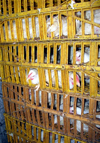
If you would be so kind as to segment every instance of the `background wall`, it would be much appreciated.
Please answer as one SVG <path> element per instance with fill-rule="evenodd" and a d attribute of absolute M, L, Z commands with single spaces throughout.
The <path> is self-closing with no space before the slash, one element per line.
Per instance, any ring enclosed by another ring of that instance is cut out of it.
<path fill-rule="evenodd" d="M 0 82 L 0 143 L 8 143 L 7 138 L 7 136 L 5 128 L 5 122 L 3 114 L 5 112 L 4 109 L 3 101 L 2 96 L 3 98 L 2 91 L 2 82 Z"/>

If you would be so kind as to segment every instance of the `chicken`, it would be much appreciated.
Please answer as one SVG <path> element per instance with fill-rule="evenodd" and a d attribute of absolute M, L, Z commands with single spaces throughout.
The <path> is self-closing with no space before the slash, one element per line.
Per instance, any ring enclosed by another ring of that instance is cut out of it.
<path fill-rule="evenodd" d="M 46 22 L 47 26 L 47 37 L 51 37 L 51 32 L 54 32 L 54 36 L 57 37 L 59 37 L 59 23 L 58 16 L 59 15 L 53 17 L 53 23 L 51 26 L 50 22 L 50 18 L 47 18 Z M 68 35 L 67 28 L 67 17 L 65 16 L 66 17 L 62 16 L 61 15 L 62 25 L 62 34 L 63 36 L 67 36 Z"/>
<path fill-rule="evenodd" d="M 76 64 L 81 64 L 81 50 L 77 51 L 76 52 Z M 84 54 L 84 63 L 90 62 L 89 61 L 89 53 L 88 55 L 85 51 Z"/>
<path fill-rule="evenodd" d="M 40 86 L 39 81 L 38 73 L 37 69 L 30 69 L 30 70 L 27 76 L 26 75 L 26 80 L 28 83 L 29 79 L 30 79 L 33 85 L 34 83 L 36 85 L 37 83 L 36 90 L 38 90 Z"/>
<path fill-rule="evenodd" d="M 81 121 L 78 121 L 77 119 L 76 125 L 78 133 L 79 132 L 81 132 Z M 81 115 L 81 108 L 77 107 L 76 106 L 76 111 L 77 115 Z M 84 132 L 88 132 L 88 126 L 85 124 L 83 124 L 83 130 Z M 89 106 L 87 106 L 84 111 L 83 113 L 86 114 L 90 113 L 89 112 Z M 74 107 L 70 107 L 70 113 L 74 113 Z M 100 115 L 96 115 L 96 118 L 100 119 Z M 71 118 L 70 121 L 71 119 L 71 124 L 75 125 L 74 124 L 74 122 Z M 100 128 L 100 125 L 96 125 L 97 128 Z M 99 107 L 98 109 L 97 107 L 97 111 L 100 111 Z M 85 101 L 88 102 L 88 101 L 89 100 Z M 86 104 L 87 104 L 87 103 L 86 102 Z"/>
<path fill-rule="evenodd" d="M 72 72 L 69 72 L 69 88 L 72 89 L 74 87 L 73 74 Z M 58 84 L 60 88 L 62 87 L 62 83 L 61 74 L 61 70 L 59 70 L 57 71 L 58 77 Z M 54 70 L 51 70 L 51 76 L 52 82 L 52 86 L 55 86 L 56 82 L 55 81 L 55 75 Z M 48 71 L 46 68 L 45 71 L 46 83 L 49 84 L 49 80 Z M 76 74 L 76 85 L 80 87 L 80 83 L 78 74 Z"/>
<path fill-rule="evenodd" d="M 72 9 L 74 9 L 73 4 L 74 6 L 75 2 L 74 0 L 71 0 L 71 3 L 67 5 L 70 5 Z"/>
<path fill-rule="evenodd" d="M 58 83 L 59 87 L 62 87 L 61 76 L 61 70 L 59 70 L 57 71 L 58 77 Z M 52 86 L 55 86 L 55 82 L 56 84 L 55 79 L 55 75 L 54 70 L 51 70 L 51 76 L 52 82 Z M 45 69 L 45 75 L 47 86 L 49 83 L 49 78 L 48 71 L 49 70 Z"/>
<path fill-rule="evenodd" d="M 81 121 L 77 120 L 76 121 L 76 129 L 80 134 L 81 132 Z M 87 125 L 83 123 L 83 130 L 86 134 L 88 132 L 88 128 L 89 129 Z M 72 125 L 73 127 L 70 128 L 73 129 L 74 128 L 74 119 L 70 118 L 70 125 Z"/>
<path fill-rule="evenodd" d="M 76 19 L 76 35 L 82 35 L 81 22 L 81 21 Z"/>
<path fill-rule="evenodd" d="M 91 19 L 91 11 L 89 10 L 87 11 L 85 11 L 84 15 L 85 19 L 90 21 Z"/>
<path fill-rule="evenodd" d="M 81 108 L 77 107 L 76 106 L 76 111 L 77 115 L 81 115 Z M 87 114 L 89 113 L 89 107 L 85 108 L 84 112 L 82 113 Z M 74 113 L 74 107 L 70 107 L 70 113 Z"/>
<path fill-rule="evenodd" d="M 77 66 L 79 64 L 81 64 L 81 50 L 77 51 L 76 52 L 76 62 Z M 84 52 L 84 63 L 90 62 L 89 61 L 89 53 Z M 90 83 L 90 79 L 88 75 L 86 73 L 85 76 L 85 83 L 88 84 Z M 81 73 L 78 73 L 80 77 L 81 77 Z"/>
<path fill-rule="evenodd" d="M 30 79 L 32 83 L 33 84 L 37 84 L 36 88 L 37 86 L 37 91 L 39 89 L 40 85 L 39 84 L 39 80 L 38 73 L 37 69 L 30 69 L 30 70 L 27 76 L 26 75 L 26 80 L 28 83 L 29 79 Z M 57 71 L 58 75 L 58 83 L 59 87 L 62 87 L 61 76 L 61 71 L 59 70 Z M 52 85 L 55 86 L 55 79 L 54 70 L 51 70 L 51 71 Z M 45 69 L 45 77 L 47 85 L 49 84 L 49 80 L 48 71 L 49 70 Z"/>
<path fill-rule="evenodd" d="M 39 37 L 39 22 L 38 17 L 35 17 L 34 21 L 35 19 L 35 30 L 36 32 L 35 37 Z M 33 34 L 32 25 L 32 18 L 28 18 L 29 30 L 30 38 L 33 38 Z M 22 24 L 23 32 L 23 36 L 26 40 L 27 36 L 26 31 L 26 26 L 25 19 L 22 19 Z"/>
<path fill-rule="evenodd" d="M 81 121 L 77 120 L 76 123 L 76 128 L 78 132 L 81 132 Z M 76 106 L 76 111 L 77 115 L 81 115 L 81 108 L 77 107 Z M 88 132 L 88 126 L 85 124 L 83 124 L 83 130 L 84 132 Z M 74 113 L 73 110 L 74 112 L 74 107 L 70 107 L 70 113 Z M 84 114 L 88 114 L 89 112 L 89 108 L 85 110 L 84 109 Z M 74 126 L 74 120 L 72 119 L 70 119 L 70 123 Z"/>
<path fill-rule="evenodd" d="M 76 128 L 78 132 L 81 132 L 81 121 L 77 120 L 76 123 Z M 84 124 L 83 125 L 83 130 L 86 134 L 87 133 L 89 129 L 88 125 Z"/>
<path fill-rule="evenodd" d="M 63 117 L 61 115 L 60 118 L 60 125 L 64 125 Z M 54 124 L 57 124 L 57 115 L 54 115 Z"/>
<path fill-rule="evenodd" d="M 74 85 L 73 72 L 69 72 L 69 89 L 73 89 Z M 80 87 L 80 83 L 78 74 L 76 74 L 76 85 Z"/>
<path fill-rule="evenodd" d="M 96 9 L 95 11 L 94 9 L 94 22 L 100 25 L 100 9 Z M 100 34 L 100 28 L 96 26 L 94 26 L 94 34 Z"/>
<path fill-rule="evenodd" d="M 35 19 L 35 30 L 36 32 L 35 37 L 39 37 L 39 21 L 38 17 L 35 17 L 34 21 Z M 23 32 L 22 30 L 23 34 L 23 38 L 26 39 L 27 39 L 26 25 L 25 19 L 22 19 L 22 26 Z M 28 18 L 28 20 L 29 32 L 30 38 L 33 38 L 32 22 L 32 18 Z M 15 20 L 13 20 L 12 22 L 13 30 L 12 28 L 14 35 L 14 39 L 17 39 L 17 32 Z M 7 24 L 8 29 L 7 33 L 8 31 L 8 38 L 11 39 L 11 26 L 9 22 L 9 20 Z M 4 39 L 6 39 L 6 35 L 5 26 L 3 23 L 3 27 Z"/>
<path fill-rule="evenodd" d="M 96 9 L 98 10 L 94 10 L 94 21 L 95 23 L 100 24 L 100 9 Z M 81 21 L 80 21 L 76 19 L 76 35 L 82 35 Z M 83 34 L 90 35 L 92 31 L 92 25 L 88 23 L 85 23 L 85 33 Z M 89 10 L 87 11 L 85 11 L 85 16 L 84 14 L 85 19 L 91 21 L 91 11 Z M 94 34 L 95 34 L 99 35 L 100 33 L 100 28 L 96 26 L 94 26 Z"/>

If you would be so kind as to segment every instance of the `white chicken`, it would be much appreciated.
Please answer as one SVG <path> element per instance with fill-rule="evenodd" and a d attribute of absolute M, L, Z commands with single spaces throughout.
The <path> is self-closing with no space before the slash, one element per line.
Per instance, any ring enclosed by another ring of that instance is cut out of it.
<path fill-rule="evenodd" d="M 5 31 L 5 26 L 3 23 L 3 27 L 4 39 L 6 39 L 6 32 L 8 32 L 8 38 L 11 39 L 11 26 L 9 22 L 7 23 L 8 31 Z M 38 17 L 35 17 L 34 21 L 35 19 L 35 30 L 36 32 L 35 37 L 39 37 L 39 21 Z M 22 26 L 23 32 L 22 30 L 23 34 L 23 38 L 26 39 L 27 39 L 26 25 L 25 19 L 22 19 Z M 33 38 L 32 22 L 32 18 L 28 18 L 29 32 L 30 38 Z M 15 20 L 12 21 L 13 28 L 12 28 L 14 35 L 14 39 L 17 39 L 17 32 Z"/>
<path fill-rule="evenodd" d="M 100 25 L 100 9 L 96 9 L 95 11 L 94 9 L 94 22 Z M 94 26 L 94 34 L 100 34 L 100 28 L 96 26 Z"/>
<path fill-rule="evenodd" d="M 76 111 L 77 115 L 81 115 L 81 108 L 77 107 L 76 106 Z M 85 108 L 84 112 L 82 113 L 87 114 L 89 113 L 89 107 Z M 74 107 L 70 107 L 70 113 L 74 113 Z"/>
<path fill-rule="evenodd" d="M 74 81 L 73 72 L 69 72 L 69 89 L 73 89 L 74 85 Z M 80 87 L 80 83 L 78 74 L 76 74 L 76 85 Z"/>
<path fill-rule="evenodd" d="M 60 116 L 60 125 L 64 125 L 64 121 L 62 116 Z M 54 124 L 57 124 L 57 115 L 54 115 Z"/>
<path fill-rule="evenodd" d="M 81 64 L 81 50 L 77 51 L 76 52 L 76 64 Z M 89 54 L 85 52 L 84 53 L 84 63 L 90 62 L 89 61 Z"/>
<path fill-rule="evenodd" d="M 37 69 L 30 69 L 30 70 L 27 76 L 26 75 L 26 80 L 28 83 L 29 79 L 30 79 L 33 85 L 34 83 L 36 85 L 37 83 L 36 90 L 38 90 L 40 86 L 39 81 L 38 73 Z"/>
<path fill-rule="evenodd" d="M 62 87 L 61 74 L 61 70 L 59 70 L 57 71 L 58 77 L 58 84 L 60 88 Z M 56 82 L 55 81 L 55 74 L 54 70 L 51 70 L 51 76 L 52 82 L 52 86 L 55 86 Z M 48 71 L 49 70 L 45 69 L 45 75 L 47 86 L 49 83 L 49 78 Z"/>
<path fill-rule="evenodd" d="M 51 37 L 51 32 L 54 32 L 54 36 L 57 37 L 59 37 L 59 23 L 58 16 L 59 15 L 53 17 L 53 22 L 52 26 L 50 23 L 50 19 L 49 17 L 46 21 L 47 27 L 47 37 Z M 62 16 L 61 15 L 62 25 L 62 34 L 63 36 L 67 36 L 68 35 L 67 28 L 67 17 L 65 16 L 66 17 Z"/>
<path fill-rule="evenodd" d="M 98 24 L 100 24 L 100 9 L 97 9 L 93 11 L 94 13 L 94 22 Z M 82 35 L 81 21 L 80 21 L 76 19 L 76 35 Z M 83 34 L 90 35 L 92 31 L 92 28 L 91 24 L 87 23 L 85 23 L 84 27 L 85 25 L 85 32 L 84 30 L 85 33 Z M 84 14 L 85 19 L 91 21 L 91 11 L 89 10 L 87 11 L 85 11 L 85 16 Z M 100 33 L 100 28 L 96 26 L 94 26 L 94 34 L 95 34 L 99 35 Z"/>
<path fill-rule="evenodd" d="M 82 35 L 82 30 L 81 25 L 81 21 L 76 19 L 76 35 Z"/>
<path fill-rule="evenodd" d="M 81 121 L 77 120 L 76 123 L 76 128 L 78 132 L 81 132 Z M 76 111 L 77 115 L 81 115 L 81 108 L 77 107 L 76 106 Z M 88 126 L 85 124 L 83 124 L 83 130 L 84 132 L 88 132 Z M 74 113 L 73 110 L 74 112 L 74 107 L 70 107 L 70 113 Z M 89 109 L 85 110 L 84 109 L 84 114 L 88 114 L 89 113 Z M 71 123 L 74 127 L 74 120 L 72 119 L 70 119 L 70 125 Z"/>
<path fill-rule="evenodd" d="M 76 128 L 78 132 L 81 132 L 81 121 L 77 120 L 76 123 Z M 89 129 L 88 125 L 87 125 L 83 123 L 83 130 L 86 134 L 87 133 Z"/>
<path fill-rule="evenodd" d="M 77 120 L 76 125 L 77 131 L 80 132 L 81 132 L 81 121 Z M 77 115 L 81 115 L 81 108 L 77 107 L 76 106 L 76 111 Z M 88 132 L 88 126 L 85 124 L 83 124 L 83 130 L 84 132 Z M 84 112 L 82 113 L 87 114 L 89 113 L 89 107 L 85 108 Z M 70 107 L 70 113 L 74 113 L 74 107 Z M 74 124 L 74 120 L 72 119 L 70 119 L 71 124 L 75 125 Z M 96 115 L 96 118 L 100 119 L 100 115 Z M 97 128 L 100 128 L 100 125 L 96 125 Z M 97 111 L 100 111 L 99 107 L 98 109 L 97 107 Z"/>
<path fill-rule="evenodd" d="M 74 6 L 75 2 L 74 0 L 71 0 L 71 3 L 68 5 L 70 5 L 72 9 L 74 9 L 73 4 Z"/>

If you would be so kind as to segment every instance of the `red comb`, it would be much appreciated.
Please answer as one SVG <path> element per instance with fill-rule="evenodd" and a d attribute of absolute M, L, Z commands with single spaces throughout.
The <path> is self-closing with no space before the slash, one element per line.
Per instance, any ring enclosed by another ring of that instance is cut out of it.
<path fill-rule="evenodd" d="M 76 75 L 76 81 L 79 82 L 79 77 L 80 76 Z"/>

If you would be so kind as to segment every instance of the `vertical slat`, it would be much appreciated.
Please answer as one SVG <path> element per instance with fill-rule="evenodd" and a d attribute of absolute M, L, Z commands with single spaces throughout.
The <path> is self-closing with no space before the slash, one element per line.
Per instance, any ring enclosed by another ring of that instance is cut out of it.
<path fill-rule="evenodd" d="M 49 127 L 49 122 L 48 117 L 48 113 L 45 113 L 46 125 L 47 130 Z"/>
<path fill-rule="evenodd" d="M 73 63 L 75 66 L 76 62 L 76 43 L 73 43 Z"/>
<path fill-rule="evenodd" d="M 56 134 L 52 133 L 52 143 L 55 143 L 55 135 Z"/>
<path fill-rule="evenodd" d="M 94 101 L 95 100 L 91 99 L 89 101 L 89 114 L 91 119 L 91 115 L 93 115 L 94 105 Z"/>
<path fill-rule="evenodd" d="M 45 8 L 45 0 L 42 0 L 42 8 Z"/>
<path fill-rule="evenodd" d="M 3 12 L 5 16 L 7 12 L 6 9 L 7 9 L 6 6 L 6 0 L 3 0 Z"/>
<path fill-rule="evenodd" d="M 58 135 L 58 143 L 60 143 L 60 135 Z"/>
<path fill-rule="evenodd" d="M 54 115 L 52 113 L 51 117 L 52 125 L 52 130 L 54 130 Z"/>
<path fill-rule="evenodd" d="M 38 142 L 41 142 L 41 129 L 38 129 Z"/>
<path fill-rule="evenodd" d="M 25 45 L 26 47 L 26 62 L 29 63 L 29 44 Z M 23 55 L 24 57 L 24 52 Z"/>
<path fill-rule="evenodd" d="M 27 0 L 24 0 L 24 10 L 26 13 L 27 9 Z"/>
<path fill-rule="evenodd" d="M 36 34 L 35 27 L 35 17 L 33 15 L 32 20 L 32 24 L 33 28 L 32 26 L 33 32 L 33 40 L 35 37 L 35 32 Z"/>
<path fill-rule="evenodd" d="M 64 117 L 64 133 L 66 136 L 67 132 L 67 121 L 66 123 L 67 119 L 68 118 Z M 64 140 L 66 140 L 65 138 Z"/>
<path fill-rule="evenodd" d="M 23 32 L 22 23 L 22 19 L 18 19 L 19 23 L 19 27 L 18 36 L 21 42 L 22 41 L 24 40 Z"/>
<path fill-rule="evenodd" d="M 50 7 L 54 6 L 53 5 L 53 0 L 50 0 Z"/>
<path fill-rule="evenodd" d="M 18 11 L 17 4 L 18 6 L 18 0 L 14 0 L 14 13 L 17 13 Z"/>
<path fill-rule="evenodd" d="M 47 38 L 47 28 L 46 19 L 46 15 L 42 15 L 43 21 L 43 35 L 45 41 Z M 51 20 L 51 16 L 50 14 L 50 18 Z"/>
<path fill-rule="evenodd" d="M 31 60 L 32 63 L 35 62 L 35 56 L 34 58 L 35 54 L 34 49 L 34 44 L 31 44 L 31 52 L 32 62 Z"/>
<path fill-rule="evenodd" d="M 34 10 L 34 1 L 32 0 L 30 0 L 30 4 L 31 10 Z"/>
<path fill-rule="evenodd" d="M 21 1 L 17 0 L 18 8 L 18 13 L 22 12 L 21 11 Z M 17 5 L 16 4 L 16 6 L 17 6 Z"/>
<path fill-rule="evenodd" d="M 32 115 L 33 123 L 36 123 L 35 120 L 34 108 L 33 110 L 32 108 Z"/>
<path fill-rule="evenodd" d="M 41 15 L 39 14 L 38 15 L 39 28 L 39 37 L 41 41 L 43 38 L 42 39 L 43 35 L 43 20 Z"/>
<path fill-rule="evenodd" d="M 76 82 L 76 72 L 73 72 L 74 80 L 74 91 L 76 94 L 76 85 L 77 87 Z"/>
<path fill-rule="evenodd" d="M 81 82 L 82 80 L 81 85 L 81 93 L 83 96 L 84 90 L 84 74 L 85 73 L 81 72 Z"/>
<path fill-rule="evenodd" d="M 8 4 L 9 14 L 12 14 L 12 10 L 11 7 L 12 9 L 11 4 L 11 0 L 8 0 Z"/>
<path fill-rule="evenodd" d="M 4 24 L 5 25 L 5 29 L 6 41 L 8 41 L 8 30 L 7 21 L 5 21 Z"/>
<path fill-rule="evenodd" d="M 14 40 L 14 35 L 13 26 L 13 22 L 14 21 L 10 20 L 10 24 L 11 32 L 11 40 L 15 41 Z"/>
<path fill-rule="evenodd" d="M 61 15 L 58 11 L 58 16 L 59 28 L 59 40 L 61 38 L 62 32 L 62 24 Z M 58 5 L 60 5 L 60 0 L 58 0 Z"/>
<path fill-rule="evenodd" d="M 96 97 L 97 91 L 97 80 L 91 77 L 90 78 L 90 96 L 92 97 Z M 97 44 L 93 42 L 91 43 L 90 52 L 90 56 L 91 66 L 95 65 L 97 63 L 93 62 L 96 60 L 96 51 L 93 49 L 97 48 L 96 45 Z M 96 73 L 91 73 L 92 76 L 96 76 Z"/>
<path fill-rule="evenodd" d="M 68 13 L 67 14 L 71 16 L 68 17 L 68 21 L 67 26 L 69 26 L 68 31 L 68 38 L 72 38 L 72 35 L 73 31 L 72 33 L 73 25 L 73 21 L 72 23 L 73 19 L 72 11 L 68 11 Z"/>
<path fill-rule="evenodd" d="M 85 25 L 84 27 L 85 23 L 83 20 L 84 20 L 84 11 L 82 9 L 81 14 L 82 14 L 81 19 L 81 27 L 82 33 L 82 37 L 84 37 L 85 32 L 84 28 L 85 30 Z M 82 1 L 83 0 L 81 0 L 81 1 Z"/>
<path fill-rule="evenodd" d="M 28 18 L 25 18 L 26 30 L 27 39 L 29 40 L 30 39 L 29 30 Z"/>
<path fill-rule="evenodd" d="M 47 64 L 51 63 L 50 62 L 50 44 L 47 44 Z"/>
<path fill-rule="evenodd" d="M 46 142 L 44 143 L 48 143 L 49 141 L 49 132 L 46 132 Z"/>
<path fill-rule="evenodd" d="M 81 137 L 83 140 L 83 123 L 81 121 Z"/>
<path fill-rule="evenodd" d="M 52 73 L 50 69 L 48 69 L 49 82 L 49 87 L 51 90 L 52 86 L 52 77 L 51 79 L 52 75 L 51 73 Z"/>
<path fill-rule="evenodd" d="M 16 37 L 17 35 L 16 39 L 17 41 L 20 40 L 20 36 L 19 31 L 20 28 L 19 23 L 19 19 L 15 19 L 16 27 Z"/>
<path fill-rule="evenodd" d="M 93 9 L 90 9 L 91 15 L 91 22 L 94 22 L 94 18 Z M 95 37 L 94 36 L 94 25 L 92 23 L 91 27 L 92 29 L 91 34 L 91 38 Z M 93 2 L 92 1 L 94 0 L 91 0 L 92 4 Z"/>
<path fill-rule="evenodd" d="M 60 116 L 57 116 L 57 129 L 60 133 Z M 59 139 L 58 137 L 58 141 L 59 143 Z"/>
<path fill-rule="evenodd" d="M 36 127 L 34 127 L 34 139 L 36 142 Z"/>
<path fill-rule="evenodd" d="M 54 70 L 55 78 L 56 84 L 55 82 L 56 86 L 56 90 L 60 89 L 59 88 L 58 83 L 58 77 L 57 70 Z"/>

